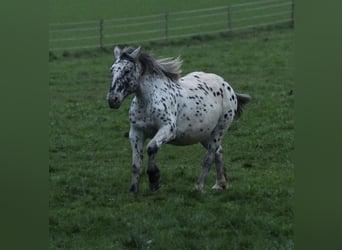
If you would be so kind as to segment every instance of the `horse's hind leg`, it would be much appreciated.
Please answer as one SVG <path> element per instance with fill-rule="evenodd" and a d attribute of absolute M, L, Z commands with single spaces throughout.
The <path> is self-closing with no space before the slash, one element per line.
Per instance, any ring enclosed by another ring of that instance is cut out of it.
<path fill-rule="evenodd" d="M 223 147 L 219 146 L 215 153 L 215 162 L 217 174 L 216 182 L 215 185 L 211 188 L 216 189 L 226 189 L 228 188 L 228 184 L 225 173 L 222 154 L 222 148 Z"/>
<path fill-rule="evenodd" d="M 195 187 L 198 190 L 202 191 L 204 184 L 205 179 L 213 163 L 215 156 L 215 152 L 216 151 L 212 150 L 212 145 L 205 145 L 202 143 L 208 150 L 203 161 L 201 174 Z"/>
<path fill-rule="evenodd" d="M 202 145 L 208 150 L 203 162 L 202 171 L 199 179 L 196 186 L 196 189 L 201 190 L 203 189 L 205 178 L 210 169 L 211 165 L 215 162 L 217 173 L 217 177 L 215 185 L 214 184 L 213 189 L 226 189 L 228 186 L 227 181 L 225 176 L 224 167 L 222 156 L 222 150 L 221 143 L 222 139 L 230 124 L 226 119 L 220 119 L 217 126 L 214 130 L 211 136 L 208 140 L 202 142 Z"/>
<path fill-rule="evenodd" d="M 216 182 L 214 186 L 211 188 L 216 189 L 226 189 L 228 185 L 225 177 L 223 160 L 222 157 L 222 149 L 221 145 L 217 144 L 220 142 L 221 138 L 216 137 L 212 142 L 208 143 L 202 142 L 202 144 L 208 151 L 206 155 L 205 156 L 202 167 L 202 171 L 199 179 L 195 187 L 196 189 L 201 190 L 203 189 L 204 185 L 205 178 L 209 171 L 213 162 L 215 162 L 217 174 Z"/>

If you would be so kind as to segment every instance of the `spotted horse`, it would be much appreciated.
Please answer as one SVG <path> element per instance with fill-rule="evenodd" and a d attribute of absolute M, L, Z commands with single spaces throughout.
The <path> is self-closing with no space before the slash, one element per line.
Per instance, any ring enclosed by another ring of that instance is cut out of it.
<path fill-rule="evenodd" d="M 201 174 L 195 186 L 199 190 L 203 190 L 205 179 L 213 163 L 215 163 L 217 173 L 216 182 L 212 189 L 227 189 L 228 183 L 223 166 L 222 149 L 222 140 L 227 130 L 235 118 L 241 114 L 243 106 L 252 98 L 247 94 L 237 94 L 229 84 L 221 77 L 215 74 L 200 72 L 193 72 L 181 77 L 181 66 L 182 62 L 179 57 L 175 58 L 156 59 L 137 48 L 130 47 L 122 49 L 114 47 L 115 62 L 110 68 L 112 75 L 112 81 L 107 97 L 109 108 L 118 109 L 125 98 L 131 94 L 135 94 L 130 107 L 129 114 L 130 126 L 129 137 L 132 150 L 132 176 L 130 192 L 138 193 L 143 157 L 143 146 L 146 138 L 152 138 L 147 145 L 148 163 L 147 171 L 149 178 L 150 189 L 154 191 L 160 189 L 160 172 L 155 163 L 155 156 L 163 144 L 186 145 L 201 143 L 207 151 L 203 161 Z"/>

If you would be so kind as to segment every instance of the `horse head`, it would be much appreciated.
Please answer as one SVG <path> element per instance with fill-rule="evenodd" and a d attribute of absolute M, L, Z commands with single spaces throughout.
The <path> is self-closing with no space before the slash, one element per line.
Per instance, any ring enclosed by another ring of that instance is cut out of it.
<path fill-rule="evenodd" d="M 132 48 L 126 48 L 122 51 L 119 47 L 115 47 L 114 49 L 115 63 L 111 66 L 110 71 L 112 75 L 112 82 L 109 91 L 107 95 L 107 100 L 110 108 L 118 109 L 125 98 L 129 95 L 137 90 L 141 73 L 141 66 L 138 60 L 140 53 L 140 46 L 136 49 Z"/>

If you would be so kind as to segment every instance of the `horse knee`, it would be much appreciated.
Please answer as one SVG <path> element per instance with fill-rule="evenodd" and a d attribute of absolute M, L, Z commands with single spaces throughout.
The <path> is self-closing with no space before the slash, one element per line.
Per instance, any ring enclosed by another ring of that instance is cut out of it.
<path fill-rule="evenodd" d="M 147 148 L 147 152 L 149 156 L 157 153 L 158 149 L 159 149 L 157 144 L 156 141 L 152 141 L 148 144 Z"/>

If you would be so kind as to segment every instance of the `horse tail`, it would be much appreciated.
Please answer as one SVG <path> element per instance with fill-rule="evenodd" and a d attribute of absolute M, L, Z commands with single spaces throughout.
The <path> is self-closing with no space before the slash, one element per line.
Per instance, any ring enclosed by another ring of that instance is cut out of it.
<path fill-rule="evenodd" d="M 241 116 L 243 109 L 244 105 L 248 103 L 251 99 L 251 96 L 247 94 L 237 94 L 236 92 L 237 102 L 237 111 L 235 117 L 238 118 Z"/>

